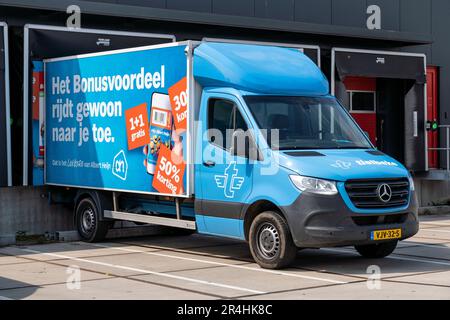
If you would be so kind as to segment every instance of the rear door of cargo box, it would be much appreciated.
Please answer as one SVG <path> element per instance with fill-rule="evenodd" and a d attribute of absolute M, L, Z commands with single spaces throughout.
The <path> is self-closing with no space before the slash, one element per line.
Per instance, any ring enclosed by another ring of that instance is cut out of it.
<path fill-rule="evenodd" d="M 185 197 L 189 195 L 189 168 L 186 164 L 190 156 L 189 139 L 187 133 L 189 121 L 187 96 L 189 55 L 185 52 L 191 42 L 182 42 L 71 57 L 45 60 L 45 172 L 46 184 L 138 193 L 177 196 Z"/>

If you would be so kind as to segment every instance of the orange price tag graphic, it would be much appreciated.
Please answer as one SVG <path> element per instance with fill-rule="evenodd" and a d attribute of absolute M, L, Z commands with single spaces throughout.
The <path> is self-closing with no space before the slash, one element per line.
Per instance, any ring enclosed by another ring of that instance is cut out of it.
<path fill-rule="evenodd" d="M 168 91 L 170 98 L 175 129 L 180 132 L 186 130 L 187 126 L 188 99 L 187 86 L 187 78 L 185 77 L 174 85 L 169 88 Z"/>
<path fill-rule="evenodd" d="M 145 145 L 150 143 L 149 127 L 148 122 L 147 103 L 142 104 L 137 106 L 129 109 L 125 111 L 126 125 L 128 145 L 128 151 Z"/>
<path fill-rule="evenodd" d="M 153 179 L 152 186 L 159 192 L 167 194 L 183 194 L 183 177 L 186 165 L 183 161 L 177 161 L 176 155 L 172 157 L 172 151 L 164 145 L 161 145 L 156 166 L 156 170 Z"/>

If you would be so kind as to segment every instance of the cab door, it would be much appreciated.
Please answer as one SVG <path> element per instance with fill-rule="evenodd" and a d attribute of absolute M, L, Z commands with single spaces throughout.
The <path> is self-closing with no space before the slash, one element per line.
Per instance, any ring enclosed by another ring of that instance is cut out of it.
<path fill-rule="evenodd" d="M 196 197 L 200 204 L 196 214 L 202 216 L 196 218 L 203 221 L 198 224 L 198 232 L 203 233 L 226 236 L 236 238 L 243 238 L 243 222 L 240 218 L 242 208 L 252 189 L 252 166 L 246 158 L 231 154 L 231 138 L 235 130 L 240 129 L 244 131 L 248 130 L 248 118 L 236 97 L 227 94 L 205 93 L 202 98 L 201 117 L 202 124 L 201 151 L 201 163 L 197 164 L 199 169 L 199 174 L 196 178 L 197 183 L 202 185 Z"/>

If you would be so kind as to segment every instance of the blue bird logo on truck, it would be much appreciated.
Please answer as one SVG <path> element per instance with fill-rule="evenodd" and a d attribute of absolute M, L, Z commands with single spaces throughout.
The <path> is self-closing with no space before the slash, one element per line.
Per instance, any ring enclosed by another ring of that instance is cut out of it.
<path fill-rule="evenodd" d="M 215 175 L 215 181 L 218 188 L 224 188 L 224 194 L 226 198 L 233 198 L 235 191 L 240 190 L 244 182 L 244 177 L 238 177 L 238 169 L 236 169 L 236 162 L 232 161 L 225 170 L 223 175 Z"/>

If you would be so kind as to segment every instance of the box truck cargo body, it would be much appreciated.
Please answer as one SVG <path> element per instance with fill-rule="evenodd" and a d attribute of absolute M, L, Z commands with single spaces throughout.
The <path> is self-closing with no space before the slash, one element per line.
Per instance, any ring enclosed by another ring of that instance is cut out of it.
<path fill-rule="evenodd" d="M 76 190 L 74 217 L 80 235 L 88 241 L 101 241 L 114 219 L 165 225 L 199 233 L 248 240 L 253 257 L 264 268 L 278 268 L 288 265 L 295 257 L 297 249 L 353 245 L 364 257 L 384 257 L 394 250 L 398 241 L 413 236 L 418 230 L 417 207 L 412 178 L 403 165 L 375 149 L 368 138 L 338 101 L 329 94 L 329 84 L 319 68 L 298 49 L 250 44 L 188 41 L 46 60 L 44 64 L 45 82 L 45 184 Z"/>

